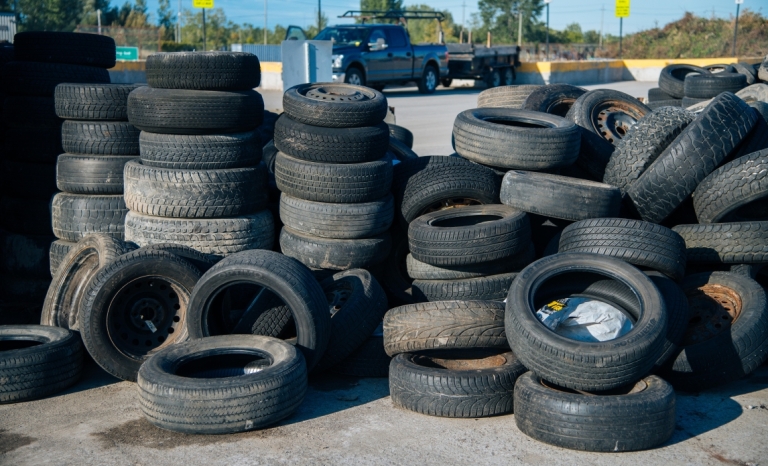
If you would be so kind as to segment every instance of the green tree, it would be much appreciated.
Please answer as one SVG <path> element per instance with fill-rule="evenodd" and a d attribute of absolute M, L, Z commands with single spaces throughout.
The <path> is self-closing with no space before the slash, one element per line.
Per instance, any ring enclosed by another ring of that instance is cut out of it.
<path fill-rule="evenodd" d="M 17 0 L 16 5 L 18 16 L 18 31 L 59 31 L 72 32 L 78 24 L 83 14 L 83 0 Z"/>
<path fill-rule="evenodd" d="M 561 42 L 566 43 L 580 43 L 584 42 L 583 35 L 580 24 L 576 23 L 571 23 L 566 26 L 561 35 Z"/>
<path fill-rule="evenodd" d="M 544 7 L 543 0 L 479 0 L 478 5 L 483 31 L 491 31 L 494 43 L 504 43 L 511 44 L 517 42 L 518 30 L 518 15 L 522 13 L 523 23 L 523 38 L 526 42 L 532 39 L 536 40 L 542 31 L 541 22 L 537 20 Z M 486 36 L 479 37 L 474 33 L 473 38 L 475 42 L 482 42 Z"/>
<path fill-rule="evenodd" d="M 164 39 L 169 41 L 174 39 L 174 33 L 176 24 L 173 11 L 172 12 L 170 0 L 159 0 L 157 13 L 158 17 L 158 24 L 163 30 Z"/>
<path fill-rule="evenodd" d="M 419 20 L 408 20 L 407 27 L 412 43 L 437 42 L 438 37 L 437 20 L 433 19 L 429 20 L 425 19 Z M 449 11 L 445 10 L 441 12 L 446 16 L 441 25 L 446 42 L 458 42 L 458 35 L 457 28 Z M 406 11 L 436 11 L 427 4 L 419 4 L 406 7 Z"/>
<path fill-rule="evenodd" d="M 403 0 L 360 0 L 360 9 L 364 11 L 367 10 L 379 10 L 383 11 L 394 10 L 404 10 Z M 385 19 L 378 19 L 374 22 L 385 23 L 397 23 L 396 19 L 389 20 Z M 361 20 L 357 21 L 361 23 Z"/>
<path fill-rule="evenodd" d="M 316 36 L 323 28 L 327 27 L 329 21 L 327 15 L 323 12 L 321 15 L 321 27 L 319 30 L 316 23 L 306 27 L 305 32 L 308 38 L 312 38 Z M 315 16 L 317 15 L 317 11 L 315 9 Z"/>

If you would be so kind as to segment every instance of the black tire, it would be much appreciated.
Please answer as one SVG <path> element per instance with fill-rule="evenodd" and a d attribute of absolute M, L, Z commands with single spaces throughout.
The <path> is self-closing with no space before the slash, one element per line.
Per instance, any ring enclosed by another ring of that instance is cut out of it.
<path fill-rule="evenodd" d="M 0 227 L 15 233 L 52 236 L 53 234 L 52 224 L 50 220 L 51 210 L 51 204 L 50 199 L 46 200 L 28 199 L 6 196 L 0 197 Z"/>
<path fill-rule="evenodd" d="M 313 372 L 321 372 L 330 369 L 357 350 L 376 329 L 381 322 L 388 308 L 386 295 L 377 281 L 366 269 L 353 269 L 338 273 L 320 282 L 328 302 L 331 315 L 329 344 Z"/>
<path fill-rule="evenodd" d="M 764 209 L 765 199 L 768 194 L 768 148 L 736 159 L 715 170 L 700 183 L 693 194 L 694 205 L 698 221 L 702 223 L 737 222 L 763 220 L 768 220 L 768 211 Z"/>
<path fill-rule="evenodd" d="M 688 298 L 690 306 L 690 322 L 681 346 L 682 350 L 674 361 L 671 369 L 663 374 L 677 389 L 696 392 L 738 379 L 752 372 L 764 362 L 768 353 L 768 304 L 765 290 L 751 278 L 726 272 L 709 272 L 687 276 L 681 285 Z"/>
<path fill-rule="evenodd" d="M 681 101 L 681 107 L 686 108 L 688 108 L 700 103 L 704 102 L 708 102 L 712 98 L 700 98 L 688 97 L 684 97 Z"/>
<path fill-rule="evenodd" d="M 0 268 L 3 274 L 15 275 L 21 277 L 34 277 L 47 278 L 50 270 L 49 253 L 50 245 L 56 238 L 42 235 L 24 235 L 0 230 Z"/>
<path fill-rule="evenodd" d="M 651 110 L 656 110 L 665 107 L 686 107 L 683 104 L 683 100 L 679 99 L 675 99 L 671 100 L 664 100 L 660 101 L 650 102 L 646 104 Z"/>
<path fill-rule="evenodd" d="M 687 260 L 691 263 L 731 264 L 762 263 L 768 262 L 768 221 L 754 221 L 753 222 L 723 223 L 696 225 L 677 225 L 672 229 L 682 236 L 685 241 L 687 250 Z"/>
<path fill-rule="evenodd" d="M 727 160 L 734 160 L 761 150 L 768 149 L 768 122 L 759 115 L 756 109 L 753 109 L 756 115 L 756 123 L 752 129 L 742 141 L 734 152 L 732 156 L 729 156 Z"/>
<path fill-rule="evenodd" d="M 204 273 L 217 263 L 221 258 L 213 255 L 200 252 L 187 246 L 173 243 L 157 243 L 142 247 L 143 250 L 156 250 L 168 252 L 183 259 L 197 268 L 200 272 Z M 125 242 L 131 249 L 138 249 L 138 245 L 130 242 Z"/>
<path fill-rule="evenodd" d="M 404 228 L 419 216 L 438 210 L 460 206 L 494 204 L 499 203 L 499 180 L 495 173 L 490 169 L 461 158 L 438 156 L 429 156 L 403 162 L 395 166 L 392 190 L 395 196 L 399 221 Z"/>
<path fill-rule="evenodd" d="M 566 116 L 567 119 L 573 122 L 581 128 L 581 150 L 575 165 L 586 171 L 597 180 L 602 180 L 606 166 L 618 142 L 626 136 L 632 126 L 646 114 L 651 113 L 651 109 L 641 103 L 635 98 L 619 91 L 604 89 L 588 91 L 576 100 Z"/>
<path fill-rule="evenodd" d="M 573 253 L 559 253 L 534 262 L 521 272 L 510 288 L 506 303 L 506 335 L 512 349 L 526 367 L 541 377 L 558 385 L 577 390 L 599 391 L 611 389 L 634 382 L 649 372 L 662 353 L 667 329 L 667 314 L 662 296 L 650 278 L 631 265 L 619 259 L 595 254 Z M 571 277 L 584 277 L 595 274 L 618 281 L 633 293 L 639 302 L 634 324 L 631 330 L 618 338 L 603 342 L 580 342 L 561 337 L 542 324 L 536 316 L 536 311 L 546 303 L 547 282 L 558 276 L 558 281 L 566 281 Z"/>
<path fill-rule="evenodd" d="M 680 134 L 626 191 L 643 220 L 659 223 L 669 216 L 694 190 L 698 184 L 731 154 L 754 126 L 757 117 L 748 105 L 732 94 L 724 93 L 713 100 L 701 114 L 683 130 Z"/>
<path fill-rule="evenodd" d="M 639 120 L 636 125 L 632 126 L 626 136 L 617 145 L 606 166 L 602 182 L 618 187 L 624 193 L 628 186 L 636 180 L 650 164 L 654 162 L 659 156 L 695 118 L 693 114 L 681 108 L 671 107 L 664 107 L 648 114 Z"/>
<path fill-rule="evenodd" d="M 57 85 L 62 82 L 73 83 L 110 83 L 109 73 L 106 69 L 87 66 L 65 64 L 33 62 L 14 61 L 4 64 L 3 74 L 0 78 L 5 93 L 13 95 L 53 96 Z"/>
<path fill-rule="evenodd" d="M 374 126 L 383 121 L 387 111 L 387 101 L 382 93 L 367 87 L 348 84 L 326 83 L 316 83 L 314 84 L 301 84 L 286 90 L 283 96 L 283 107 L 286 114 L 292 119 L 308 125 L 341 128 Z"/>
<path fill-rule="evenodd" d="M 74 384 L 79 380 L 82 371 L 83 359 L 82 343 L 76 333 L 64 329 L 33 325 L 8 325 L 0 327 L 0 346 L 2 350 L 0 358 L 0 379 L 4 381 L 0 387 L 0 403 L 5 404 L 38 399 L 57 393 Z"/>
<path fill-rule="evenodd" d="M 760 115 L 764 121 L 768 122 L 768 102 L 757 101 L 755 102 L 748 102 L 749 106 L 756 110 Z"/>
<path fill-rule="evenodd" d="M 377 160 L 385 156 L 388 148 L 389 132 L 385 122 L 374 126 L 349 128 L 329 128 L 307 125 L 291 119 L 286 115 L 282 115 L 275 124 L 274 144 L 281 152 L 303 160 L 331 163 L 361 163 Z"/>
<path fill-rule="evenodd" d="M 187 339 L 190 296 L 201 275 L 195 267 L 179 257 L 164 251 L 138 249 L 121 256 L 97 272 L 87 283 L 79 313 L 79 330 L 86 348 L 97 364 L 110 374 L 123 380 L 135 381 L 140 367 L 150 356 L 165 347 Z M 169 293 L 158 293 L 157 289 L 168 289 Z"/>
<path fill-rule="evenodd" d="M 127 121 L 127 103 L 129 93 L 144 84 L 85 84 L 61 83 L 55 87 L 55 113 L 61 118 L 72 120 Z"/>
<path fill-rule="evenodd" d="M 519 377 L 515 386 L 514 400 L 516 425 L 523 433 L 536 440 L 563 448 L 578 450 L 603 452 L 633 451 L 650 449 L 664 444 L 675 433 L 676 397 L 671 385 L 657 376 L 647 376 L 635 384 L 607 394 L 582 393 L 558 387 L 529 372 Z"/>
<path fill-rule="evenodd" d="M 260 94 L 255 91 L 215 91 L 156 89 L 141 86 L 129 94 L 128 101 L 128 120 L 142 131 L 167 134 L 210 134 L 243 132 L 252 130 L 262 123 L 264 111 L 264 103 Z"/>
<path fill-rule="evenodd" d="M 220 257 L 250 249 L 271 249 L 274 243 L 274 223 L 272 215 L 267 209 L 253 214 L 230 218 L 214 219 L 177 219 L 152 217 L 130 212 L 125 217 L 125 240 L 134 242 L 140 246 L 146 246 L 159 243 L 174 243 L 190 247 L 202 253 Z"/>
<path fill-rule="evenodd" d="M 301 352 L 291 345 L 268 337 L 249 335 L 229 335 L 185 342 L 159 352 L 142 365 L 138 375 L 139 400 L 142 411 L 149 422 L 164 429 L 190 434 L 227 434 L 259 429 L 275 423 L 291 415 L 302 404 L 307 388 L 307 371 Z"/>
<path fill-rule="evenodd" d="M 21 127 L 10 125 L 5 128 L 6 136 L 2 142 L 3 155 L 6 160 L 12 160 L 29 163 L 37 163 L 54 164 L 58 155 L 63 152 L 61 136 L 61 124 L 54 127 L 25 126 Z"/>
<path fill-rule="evenodd" d="M 394 357 L 390 365 L 390 394 L 394 406 L 427 415 L 454 418 L 479 418 L 511 413 L 513 409 L 513 397 L 515 382 L 526 370 L 512 352 L 473 350 L 455 350 L 423 354 L 403 353 Z"/>
<path fill-rule="evenodd" d="M 415 258 L 409 253 L 406 259 L 406 268 L 409 276 L 416 280 L 454 280 L 476 278 L 502 274 L 513 272 L 518 272 L 533 261 L 535 257 L 535 250 L 532 242 L 529 246 L 520 253 L 514 256 L 500 261 L 462 266 L 449 268 L 430 265 Z"/>
<path fill-rule="evenodd" d="M 585 89 L 567 84 L 549 84 L 537 88 L 526 98 L 521 108 L 523 109 L 546 113 L 562 117 L 565 117 L 577 99 L 587 92 Z"/>
<path fill-rule="evenodd" d="M 527 97 L 533 92 L 542 86 L 540 85 L 512 85 L 493 88 L 482 91 L 478 96 L 477 108 L 502 108 L 521 109 Z"/>
<path fill-rule="evenodd" d="M 747 80 L 745 75 L 737 73 L 726 72 L 720 73 L 712 73 L 701 75 L 689 75 L 685 77 L 684 84 L 685 97 L 691 98 L 706 99 L 713 98 L 723 92 L 730 92 L 734 93 L 747 86 Z"/>
<path fill-rule="evenodd" d="M 131 155 L 123 156 L 110 156 L 67 154 L 63 154 L 58 157 L 56 168 L 56 184 L 59 190 L 75 194 L 121 194 L 123 190 L 123 177 L 124 167 L 127 162 L 137 160 L 136 156 Z"/>
<path fill-rule="evenodd" d="M 389 376 L 389 367 L 391 359 L 384 350 L 383 339 L 383 334 L 380 324 L 371 336 L 356 350 L 349 356 L 330 369 L 330 373 L 351 377 L 360 377 L 367 378 L 371 377 L 382 378 Z"/>
<path fill-rule="evenodd" d="M 261 70 L 258 56 L 249 53 L 213 51 L 158 53 L 150 55 L 146 62 L 146 76 L 148 85 L 154 88 L 204 90 L 239 91 L 250 90 L 259 86 L 261 78 Z"/>
<path fill-rule="evenodd" d="M 641 268 L 659 271 L 679 281 L 684 276 L 686 263 L 686 246 L 682 236 L 663 226 L 637 220 L 609 218 L 583 220 L 570 225 L 563 230 L 559 244 L 558 252 L 592 253 L 616 257 Z"/>
<path fill-rule="evenodd" d="M 441 78 L 441 84 L 445 87 L 450 87 L 453 81 L 453 79 L 451 78 Z"/>
<path fill-rule="evenodd" d="M 439 74 L 439 70 L 436 66 L 429 64 L 424 67 L 422 75 L 418 82 L 418 89 L 421 94 L 433 94 L 439 84 L 440 79 Z"/>
<path fill-rule="evenodd" d="M 415 152 L 402 142 L 390 136 L 389 143 L 389 153 L 396 159 L 401 162 L 413 159 L 418 159 L 419 157 Z"/>
<path fill-rule="evenodd" d="M 410 149 L 414 148 L 413 147 L 414 136 L 412 132 L 406 128 L 393 124 L 388 124 L 389 131 L 390 137 L 396 139 L 406 145 Z"/>
<path fill-rule="evenodd" d="M 526 110 L 504 109 L 474 109 L 462 112 L 455 118 L 453 133 L 456 152 L 463 157 L 481 164 L 514 169 L 548 170 L 571 165 L 579 155 L 579 147 L 581 139 L 579 127 L 562 117 Z"/>
<path fill-rule="evenodd" d="M 461 300 L 452 301 L 420 303 L 401 306 L 389 310 L 384 317 L 384 349 L 389 356 L 405 353 L 420 352 L 428 350 L 483 349 L 509 349 L 504 330 L 504 304 L 491 301 Z"/>
<path fill-rule="evenodd" d="M 654 372 L 659 372 L 662 368 L 670 365 L 678 353 L 688 326 L 689 317 L 689 311 L 688 300 L 685 293 L 679 285 L 668 277 L 658 272 L 648 272 L 646 273 L 656 286 L 661 294 L 664 300 L 668 318 L 667 325 L 667 330 L 664 348 L 655 365 Z"/>
<path fill-rule="evenodd" d="M 408 277 L 405 265 L 406 258 L 409 253 L 407 235 L 396 230 L 393 230 L 393 234 L 392 247 L 390 253 L 384 261 L 377 266 L 371 267 L 370 269 L 385 290 L 387 294 L 390 306 L 406 304 L 411 304 L 415 302 L 411 292 L 411 288 L 412 280 Z"/>
<path fill-rule="evenodd" d="M 92 233 L 103 233 L 120 240 L 124 239 L 124 224 L 128 210 L 122 195 L 87 195 L 64 193 L 58 193 L 53 198 L 51 210 L 53 230 L 54 234 L 57 238 L 75 242 Z"/>
<path fill-rule="evenodd" d="M 118 257 L 131 251 L 133 247 L 119 240 L 103 234 L 92 234 L 85 237 L 73 245 L 62 259 L 44 301 L 40 321 L 41 325 L 55 326 L 72 330 L 79 330 L 80 324 L 78 313 L 84 298 L 84 293 L 91 278 L 109 264 L 115 261 Z"/>
<path fill-rule="evenodd" d="M 57 116 L 55 109 L 55 100 L 51 97 L 21 96 L 8 96 L 0 101 L 0 106 L 2 109 L 2 119 L 5 124 L 12 127 L 60 128 L 62 124 L 62 120 Z"/>
<path fill-rule="evenodd" d="M 500 197 L 502 203 L 527 212 L 560 219 L 575 221 L 603 217 L 618 217 L 621 203 L 620 189 L 606 184 L 543 173 L 516 171 L 509 171 L 503 178 Z"/>
<path fill-rule="evenodd" d="M 443 266 L 458 266 L 491 262 L 511 257 L 525 250 L 531 242 L 529 219 L 524 212 L 502 205 L 474 206 L 433 212 L 417 218 L 410 224 L 408 234 L 410 251 L 414 258 L 432 265 Z"/>
<path fill-rule="evenodd" d="M 62 130 L 62 146 L 65 152 L 80 154 L 103 155 L 139 155 L 139 137 L 140 131 L 132 125 L 126 122 L 103 122 L 68 120 L 63 123 Z"/>
<path fill-rule="evenodd" d="M 330 164 L 301 160 L 279 152 L 275 160 L 275 178 L 278 189 L 290 196 L 311 201 L 331 203 L 359 203 L 375 201 L 389 194 L 392 178 L 392 165 L 389 159 L 385 158 L 369 162 L 352 164 Z"/>
<path fill-rule="evenodd" d="M 757 77 L 762 81 L 764 82 L 768 82 L 768 55 L 766 55 L 766 56 L 763 60 L 758 69 Z"/>
<path fill-rule="evenodd" d="M 391 249 L 391 239 L 388 232 L 367 238 L 353 239 L 334 239 L 317 237 L 298 232 L 287 227 L 283 227 L 279 240 L 282 253 L 298 260 L 307 266 L 318 269 L 339 270 L 346 270 L 356 268 L 367 268 L 385 261 Z"/>
<path fill-rule="evenodd" d="M 20 161 L 5 160 L 5 161 L 0 160 L 0 169 L 3 177 L 0 183 L 0 192 L 10 196 L 29 199 L 50 200 L 51 196 L 57 192 L 56 183 L 56 165 L 44 163 L 31 163 Z"/>
<path fill-rule="evenodd" d="M 114 39 L 108 36 L 65 32 L 56 32 L 28 31 L 19 33 L 14 36 L 14 49 L 16 60 L 28 62 L 36 62 L 59 63 L 77 65 L 86 65 L 108 69 L 114 67 L 116 63 L 116 48 Z"/>
<path fill-rule="evenodd" d="M 679 100 L 679 99 L 665 92 L 660 88 L 651 88 L 648 92 L 648 102 L 652 103 L 660 101 L 673 100 Z"/>
<path fill-rule="evenodd" d="M 659 79 L 659 88 L 668 95 L 676 99 L 682 99 L 686 94 L 684 88 L 684 81 L 687 76 L 694 73 L 702 75 L 710 74 L 710 72 L 703 68 L 691 65 L 681 64 L 666 65 L 662 70 Z"/>
<path fill-rule="evenodd" d="M 267 184 L 266 169 L 264 165 L 243 168 L 212 170 L 188 170 L 147 167 L 136 161 L 125 164 L 125 203 L 131 211 L 150 216 L 169 218 L 218 218 L 240 216 L 266 209 L 267 197 Z"/>
<path fill-rule="evenodd" d="M 412 295 L 417 302 L 432 302 L 458 300 L 470 300 L 503 301 L 517 273 L 503 273 L 505 274 L 491 275 L 474 278 L 447 280 L 414 280 L 412 284 Z"/>
<path fill-rule="evenodd" d="M 275 252 L 252 250 L 233 255 L 221 261 L 204 274 L 196 286 L 190 300 L 189 325 L 190 338 L 201 338 L 215 335 L 217 330 L 213 321 L 216 317 L 215 300 L 222 291 L 231 285 L 248 284 L 262 287 L 278 296 L 290 309 L 295 323 L 297 339 L 296 346 L 300 348 L 306 359 L 307 369 L 311 371 L 320 360 L 327 347 L 331 330 L 331 318 L 326 298 L 320 285 L 307 268 L 297 261 Z"/>
<path fill-rule="evenodd" d="M 392 222 L 394 214 L 394 202 L 391 194 L 379 200 L 366 203 L 347 204 L 323 203 L 303 200 L 282 194 L 280 198 L 280 218 L 284 225 L 295 231 L 314 236 L 339 239 L 352 239 L 372 237 L 387 232 Z"/>
<path fill-rule="evenodd" d="M 169 169 L 204 170 L 238 168 L 258 165 L 262 156 L 262 146 L 261 141 L 256 131 L 225 134 L 198 135 L 161 134 L 142 131 L 139 139 L 142 164 L 146 166 Z"/>
<path fill-rule="evenodd" d="M 57 239 L 51 243 L 49 253 L 50 273 L 53 278 L 63 259 L 72 247 L 78 243 L 59 240 Z"/>

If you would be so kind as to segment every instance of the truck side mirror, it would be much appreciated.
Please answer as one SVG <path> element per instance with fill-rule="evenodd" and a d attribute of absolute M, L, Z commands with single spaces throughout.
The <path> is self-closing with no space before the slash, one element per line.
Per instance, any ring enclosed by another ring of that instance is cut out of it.
<path fill-rule="evenodd" d="M 385 43 L 385 38 L 379 38 L 373 43 L 368 43 L 370 51 L 378 51 L 386 49 L 389 45 Z"/>

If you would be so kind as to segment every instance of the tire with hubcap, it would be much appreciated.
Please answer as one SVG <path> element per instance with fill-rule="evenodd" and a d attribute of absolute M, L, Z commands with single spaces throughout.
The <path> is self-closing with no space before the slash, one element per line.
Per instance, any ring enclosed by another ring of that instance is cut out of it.
<path fill-rule="evenodd" d="M 433 65 L 427 65 L 424 70 L 423 74 L 418 86 L 420 93 L 425 94 L 429 94 L 434 93 L 438 84 L 439 80 L 439 70 Z"/>
<path fill-rule="evenodd" d="M 344 82 L 349 84 L 361 86 L 365 86 L 366 81 L 365 78 L 360 70 L 356 68 L 350 68 L 346 73 Z"/>

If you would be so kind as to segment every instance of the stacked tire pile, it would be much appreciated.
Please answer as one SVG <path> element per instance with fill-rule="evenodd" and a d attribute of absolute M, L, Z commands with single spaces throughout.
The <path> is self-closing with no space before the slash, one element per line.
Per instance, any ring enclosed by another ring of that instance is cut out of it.
<path fill-rule="evenodd" d="M 390 135 L 388 125 L 383 122 L 387 109 L 386 99 L 380 92 L 360 86 L 327 83 L 300 85 L 286 91 L 283 98 L 284 114 L 276 121 L 274 145 L 280 151 L 276 154 L 274 170 L 277 188 L 281 191 L 280 204 L 280 217 L 284 226 L 280 235 L 280 246 L 283 253 L 316 270 L 346 270 L 354 268 L 368 268 L 383 261 L 392 249 L 389 231 L 394 215 L 394 201 L 390 190 L 392 182 L 392 159 L 387 156 Z"/>
<path fill-rule="evenodd" d="M 62 127 L 62 145 L 64 153 L 58 156 L 56 167 L 56 185 L 62 192 L 55 195 L 52 202 L 52 227 L 57 240 L 50 245 L 50 272 L 53 277 L 65 254 L 81 239 L 91 233 L 102 233 L 124 240 L 124 226 L 127 210 L 123 197 L 123 171 L 126 163 L 139 157 L 139 130 L 127 122 L 127 102 L 129 93 L 140 86 L 132 84 L 87 84 L 63 83 L 56 86 L 55 97 L 56 115 L 64 120 Z"/>
<path fill-rule="evenodd" d="M 40 304 L 51 281 L 43 272 L 50 269 L 48 254 L 41 254 L 55 240 L 51 226 L 51 197 L 56 191 L 56 159 L 62 152 L 62 121 L 55 113 L 54 90 L 61 82 L 84 83 L 109 83 L 109 75 L 106 69 L 115 65 L 115 43 L 111 38 L 97 35 L 47 32 L 24 32 L 16 35 L 14 47 L 3 47 L 3 60 L 12 59 L 3 64 L 2 83 L 4 98 L 3 110 L 4 134 L 0 175 L 0 221 L 3 231 L 0 271 L 0 302 L 10 310 L 2 312 L 2 323 L 34 324 L 39 320 Z"/>
<path fill-rule="evenodd" d="M 264 107 L 262 96 L 252 89 L 260 83 L 260 63 L 255 55 L 236 52 L 180 52 L 154 54 L 147 59 L 147 87 L 137 88 L 128 97 L 128 120 L 140 130 L 140 160 L 126 163 L 124 175 L 126 204 L 129 210 L 125 222 L 126 239 L 142 246 L 168 242 L 190 247 L 202 253 L 221 256 L 248 249 L 270 249 L 274 241 L 273 217 L 267 209 L 267 177 L 265 165 L 261 163 L 261 144 L 256 129 L 263 121 Z"/>

